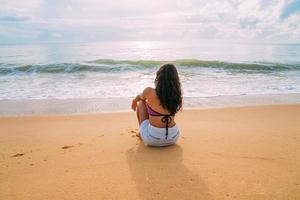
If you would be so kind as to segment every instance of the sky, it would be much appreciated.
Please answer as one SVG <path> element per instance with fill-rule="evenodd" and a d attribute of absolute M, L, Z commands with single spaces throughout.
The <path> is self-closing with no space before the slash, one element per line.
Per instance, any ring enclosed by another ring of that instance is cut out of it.
<path fill-rule="evenodd" d="M 89 42 L 112 41 L 183 41 L 206 40 L 245 41 L 245 42 L 260 41 L 300 43 L 300 0 L 175 0 L 115 0 L 109 1 L 105 0 L 28 0 L 24 1 L 16 0 L 0 0 L 0 43 L 60 42 Z"/>

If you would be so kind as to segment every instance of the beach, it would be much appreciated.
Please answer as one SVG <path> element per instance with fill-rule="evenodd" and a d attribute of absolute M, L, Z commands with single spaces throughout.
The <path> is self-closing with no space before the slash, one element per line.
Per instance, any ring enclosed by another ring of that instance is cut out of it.
<path fill-rule="evenodd" d="M 300 199 L 300 104 L 294 105 L 268 105 L 203 109 L 189 109 L 179 113 L 176 120 L 181 130 L 181 136 L 176 145 L 163 148 L 146 147 L 136 136 L 138 125 L 134 112 L 70 115 L 44 115 L 9 117 L 0 116 L 0 199 L 10 200 L 63 199 L 250 199 Z"/>
<path fill-rule="evenodd" d="M 0 199 L 16 200 L 21 199 L 146 199 L 300 199 L 300 152 L 299 148 L 300 116 L 300 44 L 252 43 L 254 44 L 226 42 L 222 43 L 205 40 L 192 42 L 133 41 L 121 42 L 92 42 L 25 44 L 0 44 Z M 176 120 L 182 134 L 176 145 L 165 148 L 151 148 L 144 145 L 137 136 L 138 126 L 135 113 L 130 110 L 131 99 L 147 87 L 155 87 L 154 82 L 158 68 L 164 63 L 173 63 L 178 70 L 183 94 L 183 112 L 179 113 Z"/>
<path fill-rule="evenodd" d="M 0 13 L 0 200 L 170 200 L 300 200 L 300 11 L 300 0 L 258 1 L 169 1 L 97 1 L 93 0 L 79 1 L 23 1 L 11 0 L 1 2 Z M 142 128 L 142 136 L 156 142 L 167 139 L 164 144 L 178 138 L 176 144 L 166 147 L 151 147 L 144 144 L 140 137 L 138 120 L 147 118 L 146 112 L 153 117 L 149 119 L 152 126 Z M 145 99 L 147 110 L 137 104 Z M 178 132 L 173 120 L 179 128 L 180 136 Z"/>

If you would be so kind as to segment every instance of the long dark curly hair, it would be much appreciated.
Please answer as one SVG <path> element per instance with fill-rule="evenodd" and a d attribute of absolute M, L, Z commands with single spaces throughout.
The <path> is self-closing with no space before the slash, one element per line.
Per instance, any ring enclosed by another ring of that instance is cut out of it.
<path fill-rule="evenodd" d="M 156 88 L 155 88 L 157 96 L 158 96 L 162 107 L 168 110 L 170 113 L 172 115 L 179 111 L 182 107 L 182 93 L 180 80 L 178 74 L 176 67 L 172 64 L 165 64 L 160 67 L 156 74 L 155 83 Z"/>

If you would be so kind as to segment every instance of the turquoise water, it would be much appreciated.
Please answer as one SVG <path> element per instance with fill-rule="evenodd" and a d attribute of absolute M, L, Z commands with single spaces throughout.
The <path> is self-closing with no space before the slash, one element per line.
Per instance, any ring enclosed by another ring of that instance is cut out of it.
<path fill-rule="evenodd" d="M 210 97 L 230 95 L 275 94 L 300 93 L 300 44 L 264 44 L 242 43 L 225 43 L 206 41 L 196 41 L 191 43 L 138 42 L 131 42 L 60 44 L 27 44 L 19 45 L 15 44 L 5 45 L 0 45 L 0 99 L 67 99 L 106 98 L 128 98 L 135 95 L 147 86 L 152 86 L 156 71 L 162 63 L 170 62 L 176 65 L 180 74 L 185 97 Z"/>

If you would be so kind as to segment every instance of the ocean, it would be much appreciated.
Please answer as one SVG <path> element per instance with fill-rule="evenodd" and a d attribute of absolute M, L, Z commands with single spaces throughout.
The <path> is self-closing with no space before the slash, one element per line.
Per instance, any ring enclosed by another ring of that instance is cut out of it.
<path fill-rule="evenodd" d="M 241 105 L 249 99 L 257 97 L 254 102 L 270 103 L 267 98 L 273 102 L 286 103 L 300 103 L 299 97 L 300 91 L 300 44 L 252 43 L 243 43 L 208 41 L 178 42 L 161 42 L 139 41 L 137 42 L 70 43 L 17 44 L 0 44 L 0 114 L 11 113 L 17 114 L 28 113 L 40 113 L 31 105 L 31 111 L 22 111 L 22 102 L 39 102 L 42 106 L 46 102 L 58 102 L 54 105 L 64 102 L 68 104 L 90 102 L 89 106 L 76 110 L 76 112 L 99 112 L 112 110 L 116 111 L 129 110 L 128 104 L 131 98 L 148 86 L 154 86 L 155 73 L 160 66 L 165 63 L 174 63 L 179 71 L 186 107 L 205 107 L 209 105 L 221 106 L 230 101 L 226 97 L 236 98 L 234 105 Z M 3 103 L 13 102 L 20 106 L 19 111 L 9 112 Z M 109 106 L 110 102 L 120 106 Z M 222 99 L 217 103 L 215 99 Z M 107 106 L 94 106 L 99 104 Z M 126 103 L 116 103 L 121 101 Z"/>

